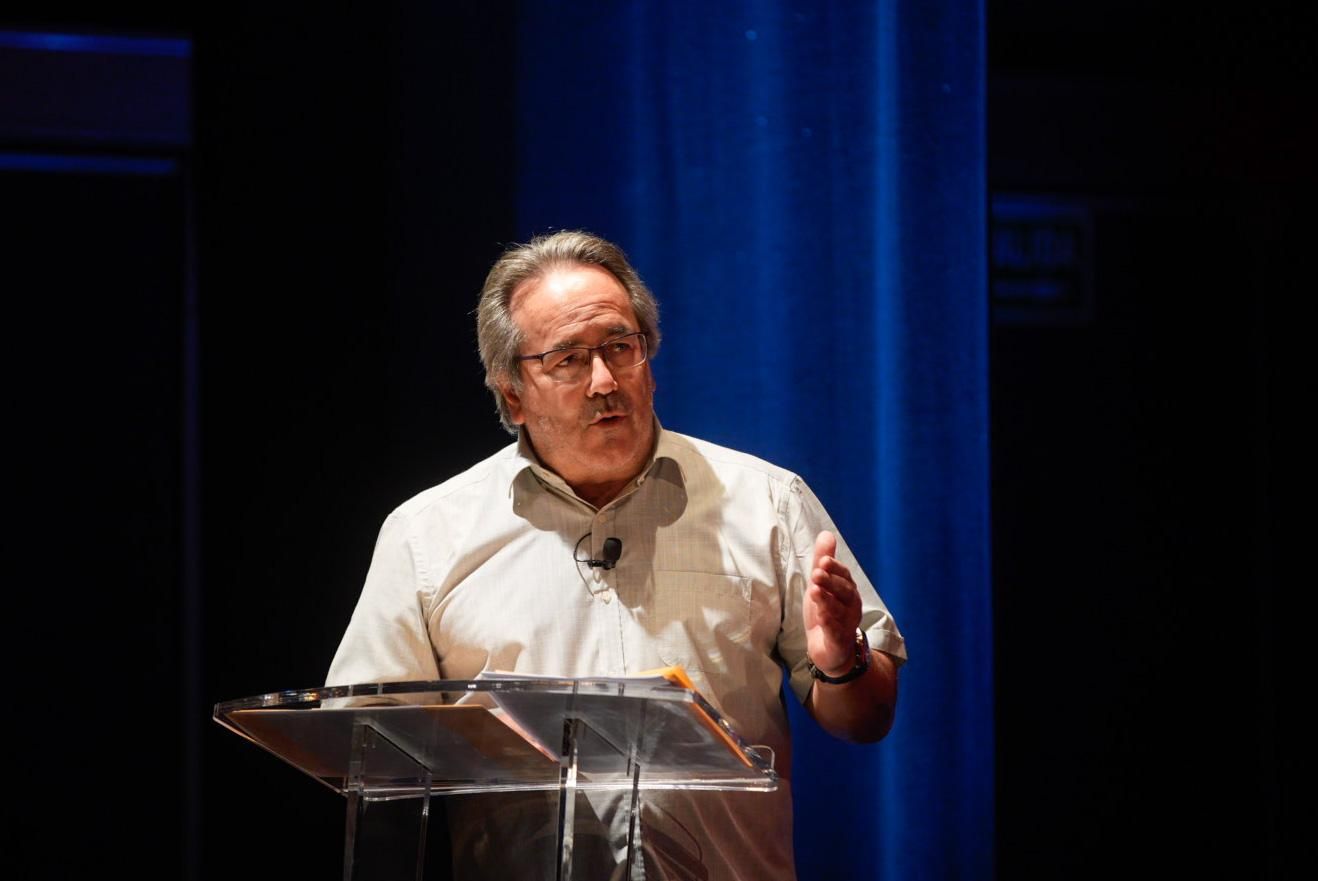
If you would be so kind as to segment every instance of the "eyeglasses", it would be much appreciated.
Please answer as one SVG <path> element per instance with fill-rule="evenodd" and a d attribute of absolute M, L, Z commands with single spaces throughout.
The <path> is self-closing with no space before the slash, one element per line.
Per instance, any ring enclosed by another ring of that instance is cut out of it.
<path fill-rule="evenodd" d="M 633 332 L 609 340 L 598 346 L 590 347 L 565 347 L 538 354 L 516 356 L 515 361 L 540 360 L 543 371 L 553 382 L 570 383 L 582 380 L 589 374 L 593 363 L 593 353 L 598 352 L 610 370 L 624 370 L 638 366 L 646 361 L 648 352 L 647 339 L 644 332 Z"/>

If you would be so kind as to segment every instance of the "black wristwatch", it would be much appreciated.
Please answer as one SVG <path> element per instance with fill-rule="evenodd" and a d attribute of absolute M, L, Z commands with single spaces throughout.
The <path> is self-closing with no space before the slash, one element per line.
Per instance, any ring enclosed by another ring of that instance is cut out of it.
<path fill-rule="evenodd" d="M 854 680 L 865 674 L 869 668 L 871 661 L 871 654 L 867 638 L 864 632 L 857 627 L 855 645 L 855 662 L 853 668 L 845 674 L 835 677 L 824 674 L 807 656 L 807 665 L 812 678 L 830 684 L 843 684 Z"/>

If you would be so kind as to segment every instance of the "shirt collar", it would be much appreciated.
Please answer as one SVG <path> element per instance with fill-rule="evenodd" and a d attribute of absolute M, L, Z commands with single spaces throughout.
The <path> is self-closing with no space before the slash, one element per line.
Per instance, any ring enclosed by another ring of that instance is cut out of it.
<path fill-rule="evenodd" d="M 519 430 L 517 441 L 512 455 L 513 466 L 509 480 L 509 489 L 511 493 L 513 483 L 524 473 L 529 470 L 542 485 L 553 488 L 574 498 L 578 498 L 562 478 L 540 462 L 525 432 Z M 680 442 L 678 436 L 664 430 L 656 416 L 655 425 L 657 440 L 650 458 L 633 483 L 640 486 L 653 473 L 656 465 L 662 461 L 670 461 L 676 466 L 679 479 L 685 482 L 682 458 L 688 447 Z"/>

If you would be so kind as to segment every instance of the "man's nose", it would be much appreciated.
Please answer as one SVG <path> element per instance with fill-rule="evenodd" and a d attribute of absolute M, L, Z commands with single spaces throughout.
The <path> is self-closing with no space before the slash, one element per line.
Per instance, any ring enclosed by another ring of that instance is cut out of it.
<path fill-rule="evenodd" d="M 591 355 L 591 365 L 590 382 L 587 396 L 606 395 L 610 394 L 618 388 L 618 384 L 601 352 L 595 350 Z"/>

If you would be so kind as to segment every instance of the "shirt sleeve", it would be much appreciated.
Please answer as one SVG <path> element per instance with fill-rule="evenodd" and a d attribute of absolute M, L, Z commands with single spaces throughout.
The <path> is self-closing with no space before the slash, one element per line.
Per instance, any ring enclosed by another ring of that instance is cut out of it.
<path fill-rule="evenodd" d="M 385 522 L 380 532 L 362 593 L 327 676 L 327 684 L 333 685 L 441 679 L 440 669 L 429 637 L 425 611 L 424 569 L 415 549 L 416 545 L 410 529 L 410 518 L 396 510 Z"/>
<path fill-rule="evenodd" d="M 788 666 L 791 688 L 802 702 L 810 691 L 813 680 L 807 667 L 806 642 L 802 613 L 802 604 L 812 565 L 815 539 L 821 530 L 830 530 L 838 539 L 837 557 L 851 571 L 862 599 L 861 627 L 865 632 L 871 647 L 890 655 L 899 667 L 907 658 L 904 639 L 890 613 L 825 509 L 803 480 L 796 478 L 792 482 L 780 507 L 780 528 L 785 538 L 781 552 L 783 604 L 783 619 L 778 641 L 778 652 Z"/>

